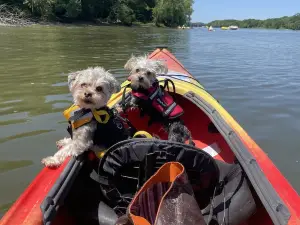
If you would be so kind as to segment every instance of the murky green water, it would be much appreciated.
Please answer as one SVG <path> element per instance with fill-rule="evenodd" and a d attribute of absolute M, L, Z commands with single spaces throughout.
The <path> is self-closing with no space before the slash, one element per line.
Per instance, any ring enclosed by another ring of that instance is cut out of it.
<path fill-rule="evenodd" d="M 66 85 L 66 74 L 70 71 L 98 65 L 103 66 L 107 69 L 121 69 L 132 53 L 143 53 L 151 51 L 158 45 L 167 45 L 175 55 L 204 85 L 239 122 L 267 153 L 298 191 L 300 191 L 300 153 L 299 148 L 300 114 L 300 45 L 300 33 L 289 31 L 246 30 L 209 32 L 200 29 L 178 30 L 151 28 L 103 27 L 43 27 L 38 26 L 27 28 L 8 28 L 0 27 L 0 173 L 0 216 L 20 194 L 41 169 L 40 159 L 56 152 L 55 141 L 66 135 L 66 123 L 61 113 L 72 101 Z M 126 77 L 120 76 L 121 82 Z"/>

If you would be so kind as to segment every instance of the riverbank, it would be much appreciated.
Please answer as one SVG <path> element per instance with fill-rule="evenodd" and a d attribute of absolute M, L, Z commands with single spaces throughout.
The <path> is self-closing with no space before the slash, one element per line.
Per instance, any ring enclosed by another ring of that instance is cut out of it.
<path fill-rule="evenodd" d="M 4 4 L 3 4 L 1 5 L 0 6 L 0 26 L 26 26 L 31 25 L 35 23 L 32 18 L 31 18 L 23 11 L 15 7 L 12 7 L 8 5 Z"/>
<path fill-rule="evenodd" d="M 7 26 L 24 26 L 34 24 L 69 24 L 102 25 L 143 26 L 151 26 L 159 24 L 163 24 L 167 27 L 175 27 L 189 23 L 189 19 L 192 13 L 192 6 L 193 0 L 185 0 L 183 5 L 183 0 L 172 2 L 172 0 L 167 0 L 163 4 L 162 0 L 152 1 L 148 2 L 135 0 L 133 1 L 115 1 L 111 0 L 103 1 L 74 1 L 70 0 L 62 1 L 55 1 L 39 0 L 35 1 L 19 0 L 14 1 L 8 0 L 3 0 L 0 4 L 0 24 Z"/>
<path fill-rule="evenodd" d="M 144 23 L 140 22 L 132 22 L 131 26 L 120 22 L 110 22 L 99 19 L 96 19 L 92 21 L 76 20 L 43 20 L 35 17 L 31 17 L 19 10 L 11 8 L 8 10 L 0 7 L 0 26 L 10 26 L 17 27 L 37 25 L 46 26 L 108 26 L 143 27 L 149 27 L 164 28 L 168 28 L 162 24 L 156 24 L 153 22 L 148 22 Z"/>
<path fill-rule="evenodd" d="M 27 20 L 26 20 L 22 21 L 18 21 L 18 23 L 4 23 L 0 21 L 0 27 L 3 26 L 10 27 L 8 26 L 15 27 L 34 26 L 34 25 L 47 26 L 113 26 L 132 27 L 141 27 L 145 28 L 149 27 L 158 28 L 170 28 L 168 27 L 167 27 L 162 24 L 157 25 L 154 23 L 149 23 L 133 22 L 131 26 L 125 25 L 121 23 L 112 23 L 96 21 L 89 22 L 85 21 L 64 22 L 50 21 Z"/>

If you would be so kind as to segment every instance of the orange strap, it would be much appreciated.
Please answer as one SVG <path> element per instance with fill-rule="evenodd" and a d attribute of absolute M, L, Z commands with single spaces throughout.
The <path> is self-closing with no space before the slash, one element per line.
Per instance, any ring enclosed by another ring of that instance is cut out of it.
<path fill-rule="evenodd" d="M 132 214 L 131 212 L 131 208 L 133 204 L 137 201 L 140 194 L 144 192 L 151 186 L 156 183 L 165 182 L 174 182 L 176 178 L 180 175 L 184 173 L 184 169 L 183 165 L 177 162 L 168 162 L 170 163 L 165 163 L 152 177 L 145 183 L 138 193 L 137 193 L 132 201 L 129 206 L 129 215 L 134 225 L 152 225 L 146 219 L 140 216 Z M 164 195 L 160 202 L 162 202 L 164 198 L 167 194 L 170 191 L 168 190 Z"/>

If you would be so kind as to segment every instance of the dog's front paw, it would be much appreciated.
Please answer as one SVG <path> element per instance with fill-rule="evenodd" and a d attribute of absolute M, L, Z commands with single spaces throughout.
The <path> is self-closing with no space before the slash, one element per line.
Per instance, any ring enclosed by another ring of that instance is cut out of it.
<path fill-rule="evenodd" d="M 45 165 L 47 167 L 56 167 L 60 166 L 60 162 L 54 157 L 52 156 L 48 156 L 50 157 L 47 157 L 41 160 L 41 163 Z"/>
<path fill-rule="evenodd" d="M 71 140 L 71 138 L 64 138 L 56 142 L 56 145 L 58 149 L 59 149 L 65 146 L 65 145 L 69 144 L 69 143 Z"/>

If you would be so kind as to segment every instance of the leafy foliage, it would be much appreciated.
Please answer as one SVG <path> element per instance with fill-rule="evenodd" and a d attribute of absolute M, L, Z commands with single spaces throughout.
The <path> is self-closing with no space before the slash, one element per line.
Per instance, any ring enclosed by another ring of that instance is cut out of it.
<path fill-rule="evenodd" d="M 165 26 L 174 27 L 180 25 L 180 26 L 186 24 L 190 22 L 190 17 L 193 11 L 192 7 L 193 1 L 194 0 L 180 0 L 182 1 L 174 0 L 157 0 L 156 6 L 155 7 L 153 11 L 154 22 L 157 24 L 161 23 L 165 25 Z"/>
<path fill-rule="evenodd" d="M 264 28 L 281 29 L 285 29 L 300 30 L 300 14 L 296 14 L 296 15 L 289 17 L 287 16 L 279 18 L 274 18 L 263 20 L 250 19 L 242 20 L 216 20 L 211 22 L 206 25 L 210 26 L 218 27 L 225 26 L 236 25 L 242 28 Z"/>
<path fill-rule="evenodd" d="M 34 16 L 38 16 L 43 18 L 44 19 L 50 18 L 53 16 L 52 9 L 55 2 L 55 0 L 25 0 L 24 3 L 31 11 Z"/>
<path fill-rule="evenodd" d="M 123 1 L 117 1 L 113 6 L 109 16 L 109 19 L 112 21 L 121 22 L 126 25 L 132 25 L 132 24 L 135 19 L 135 15 L 133 10 Z"/>
<path fill-rule="evenodd" d="M 32 16 L 38 17 L 49 20 L 71 21 L 75 20 L 92 21 L 96 20 L 107 21 L 113 23 L 120 23 L 131 26 L 133 22 L 140 22 L 145 23 L 154 21 L 158 24 L 163 24 L 172 27 L 188 23 L 193 10 L 192 8 L 193 0 L 0 0 L 0 4 L 6 4 L 26 10 L 30 12 Z"/>

